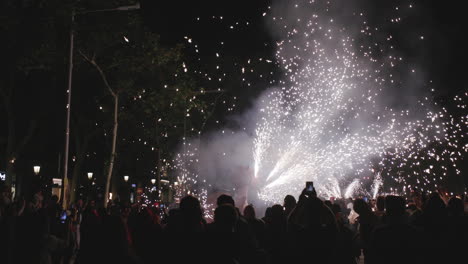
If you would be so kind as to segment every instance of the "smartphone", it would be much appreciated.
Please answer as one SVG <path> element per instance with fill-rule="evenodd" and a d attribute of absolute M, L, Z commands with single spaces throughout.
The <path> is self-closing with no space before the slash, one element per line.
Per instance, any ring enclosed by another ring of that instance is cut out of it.
<path fill-rule="evenodd" d="M 67 219 L 67 215 L 66 211 L 63 211 L 60 217 L 61 223 L 65 223 L 66 219 Z"/>
<path fill-rule="evenodd" d="M 313 183 L 311 180 L 310 182 L 306 182 L 306 189 L 308 192 L 312 192 L 314 190 Z"/>

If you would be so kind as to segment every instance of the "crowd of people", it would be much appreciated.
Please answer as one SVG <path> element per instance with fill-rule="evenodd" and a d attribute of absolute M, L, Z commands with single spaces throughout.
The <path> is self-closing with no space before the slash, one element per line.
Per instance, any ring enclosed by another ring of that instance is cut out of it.
<path fill-rule="evenodd" d="M 207 221 L 199 200 L 191 195 L 182 198 L 178 207 L 165 212 L 159 208 L 135 204 L 111 202 L 106 208 L 97 205 L 95 200 L 84 201 L 78 200 L 66 210 L 61 209 L 56 196 L 46 197 L 39 190 L 26 199 L 12 200 L 9 186 L 1 186 L 0 215 L 0 263 L 166 263 L 338 263 L 349 264 L 363 262 L 367 264 L 380 263 L 466 263 L 467 258 L 464 249 L 467 239 L 467 220 L 464 200 L 458 197 L 445 198 L 438 193 L 424 194 L 416 192 L 408 199 L 395 195 L 380 196 L 375 200 L 357 199 L 320 199 L 314 191 L 304 190 L 297 199 L 291 195 L 285 196 L 283 204 L 276 204 L 266 209 L 264 217 L 260 218 L 252 204 L 239 209 L 230 195 L 219 195 L 212 222 Z"/>

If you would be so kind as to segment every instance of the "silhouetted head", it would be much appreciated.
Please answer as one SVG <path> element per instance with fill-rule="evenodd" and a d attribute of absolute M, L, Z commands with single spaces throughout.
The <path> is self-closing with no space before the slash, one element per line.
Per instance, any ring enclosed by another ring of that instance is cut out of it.
<path fill-rule="evenodd" d="M 271 209 L 271 221 L 270 223 L 275 229 L 282 230 L 285 228 L 286 228 L 286 219 L 287 221 L 286 215 L 284 211 L 284 209 L 282 205 L 276 204 L 277 205 L 273 205 Z"/>
<path fill-rule="evenodd" d="M 447 219 L 448 214 L 446 206 L 444 202 L 438 193 L 432 193 L 428 196 L 427 200 L 422 209 L 423 215 L 423 219 L 426 225 L 432 226 L 436 229 L 442 225 Z"/>
<path fill-rule="evenodd" d="M 398 196 L 389 195 L 385 197 L 385 202 L 386 214 L 390 217 L 400 217 L 404 215 L 405 213 L 405 201 L 402 197 Z"/>
<path fill-rule="evenodd" d="M 431 214 L 442 214 L 446 212 L 446 206 L 439 194 L 434 192 L 430 194 L 425 204 L 424 209 L 425 212 Z"/>
<path fill-rule="evenodd" d="M 181 199 L 180 206 L 179 205 L 180 211 L 184 218 L 201 218 L 202 214 L 200 203 L 198 199 L 192 196 L 185 196 L 185 197 Z"/>
<path fill-rule="evenodd" d="M 265 217 L 270 218 L 272 217 L 272 209 L 271 207 L 267 207 L 265 211 Z"/>
<path fill-rule="evenodd" d="M 251 205 L 247 205 L 244 209 L 243 214 L 246 219 L 255 219 L 256 217 L 255 210 L 253 206 Z"/>
<path fill-rule="evenodd" d="M 238 215 L 237 212 L 233 206 L 229 204 L 224 204 L 219 206 L 215 209 L 214 216 L 214 222 L 218 225 L 224 229 L 231 231 L 233 230 L 236 223 L 238 219 Z"/>
<path fill-rule="evenodd" d="M 463 216 L 464 214 L 464 204 L 462 200 L 456 197 L 452 197 L 448 202 L 447 209 L 450 215 L 453 216 Z"/>
<path fill-rule="evenodd" d="M 385 209 L 385 197 L 383 196 L 378 196 L 376 202 L 376 206 L 378 211 L 384 211 Z"/>
<path fill-rule="evenodd" d="M 217 206 L 219 206 L 225 204 L 229 204 L 235 207 L 235 203 L 232 197 L 232 196 L 227 195 L 225 194 L 221 194 L 217 199 Z"/>
<path fill-rule="evenodd" d="M 321 218 L 324 208 L 327 208 L 327 210 L 329 210 L 320 199 L 316 197 L 309 197 L 307 200 L 305 207 L 305 213 L 303 222 L 307 225 L 311 226 L 315 226 L 321 223 Z"/>
<path fill-rule="evenodd" d="M 296 198 L 295 200 L 294 196 L 290 195 L 286 195 L 286 197 L 284 199 L 284 207 L 287 209 L 291 209 L 295 207 L 297 202 L 296 203 Z"/>
<path fill-rule="evenodd" d="M 331 209 L 332 211 L 335 215 L 342 212 L 341 208 L 339 204 L 333 203 Z"/>
<path fill-rule="evenodd" d="M 36 211 L 42 208 L 43 204 L 43 197 L 41 192 L 37 192 L 32 196 L 30 204 L 30 208 L 34 211 Z"/>
<path fill-rule="evenodd" d="M 367 214 L 371 211 L 368 204 L 362 199 L 359 198 L 355 200 L 353 204 L 353 210 L 361 216 L 362 215 Z"/>
<path fill-rule="evenodd" d="M 285 216 L 284 215 L 284 211 L 283 206 L 279 205 L 280 204 L 277 204 L 273 205 L 271 209 L 272 215 L 273 218 L 277 218 Z"/>
<path fill-rule="evenodd" d="M 52 195 L 50 199 L 50 200 L 52 204 L 56 204 L 57 203 L 59 199 L 57 195 Z"/>

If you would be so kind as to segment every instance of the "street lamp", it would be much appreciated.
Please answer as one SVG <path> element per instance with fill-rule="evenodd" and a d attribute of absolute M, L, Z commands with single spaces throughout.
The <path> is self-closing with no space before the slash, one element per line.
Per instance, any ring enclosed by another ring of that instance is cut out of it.
<path fill-rule="evenodd" d="M 65 149 L 64 153 L 63 180 L 64 184 L 62 185 L 65 189 L 63 193 L 65 193 L 68 186 L 65 188 L 68 171 L 69 142 L 70 128 L 70 118 L 71 104 L 72 86 L 73 64 L 74 40 L 74 34 L 73 27 L 75 20 L 75 15 L 90 13 L 104 12 L 113 11 L 127 11 L 140 9 L 140 4 L 138 3 L 131 6 L 121 6 L 116 8 L 110 9 L 94 10 L 84 11 L 76 13 L 72 10 L 71 19 L 71 24 L 69 37 L 70 41 L 69 60 L 68 78 L 67 101 L 66 130 Z M 64 203 L 69 201 L 63 200 Z"/>
<path fill-rule="evenodd" d="M 87 175 L 89 180 L 91 180 L 93 176 L 93 172 L 88 172 Z"/>
<path fill-rule="evenodd" d="M 154 179 L 151 179 L 151 183 L 154 185 L 156 183 L 156 179 L 152 178 Z"/>
<path fill-rule="evenodd" d="M 33 166 L 34 173 L 37 175 L 39 174 L 40 170 L 40 166 Z"/>
<path fill-rule="evenodd" d="M 123 177 L 125 182 L 128 182 L 129 178 L 129 176 L 125 176 Z"/>

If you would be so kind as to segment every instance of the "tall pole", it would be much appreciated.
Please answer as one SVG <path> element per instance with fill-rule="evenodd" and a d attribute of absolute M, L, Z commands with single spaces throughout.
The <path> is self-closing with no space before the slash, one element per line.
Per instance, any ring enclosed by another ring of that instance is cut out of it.
<path fill-rule="evenodd" d="M 162 163 L 161 162 L 161 149 L 159 136 L 159 129 L 158 122 L 156 122 L 156 136 L 157 154 L 157 173 L 156 177 L 157 183 L 157 191 L 158 193 L 157 198 L 162 201 L 161 197 L 162 196 L 161 189 L 161 171 L 162 173 L 161 167 Z"/>
<path fill-rule="evenodd" d="M 69 62 L 68 83 L 67 110 L 66 131 L 65 146 L 64 159 L 62 189 L 62 207 L 66 207 L 68 205 L 69 193 L 70 186 L 68 186 L 68 168 L 69 146 L 70 124 L 71 98 L 72 94 L 72 84 L 73 64 L 74 42 L 74 25 L 75 13 L 76 12 L 72 11 L 71 19 L 70 32 L 70 39 Z M 98 10 L 94 10 L 82 12 L 80 14 L 100 12 L 115 11 L 125 11 L 141 9 L 139 3 L 132 6 L 123 6 L 111 9 Z M 106 196 L 108 193 L 107 189 Z M 105 201 L 107 198 L 105 196 Z"/>
<path fill-rule="evenodd" d="M 67 102 L 67 108 L 66 131 L 65 145 L 64 158 L 63 174 L 62 189 L 62 207 L 65 208 L 67 207 L 69 194 L 68 177 L 69 138 L 70 134 L 70 116 L 71 106 L 72 84 L 73 65 L 74 41 L 74 29 L 73 31 L 74 23 L 74 17 L 75 15 L 73 10 L 72 12 L 71 18 L 70 35 L 69 63 L 68 79 Z"/>

